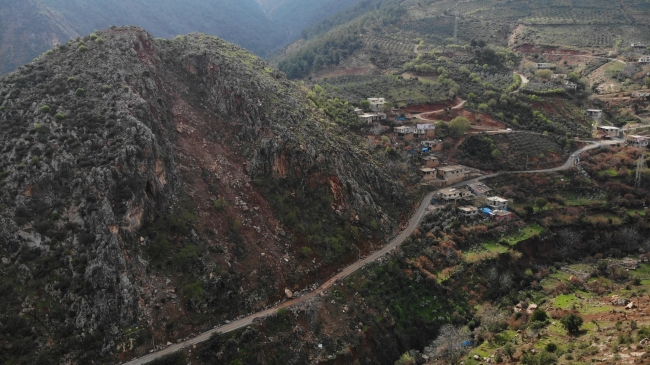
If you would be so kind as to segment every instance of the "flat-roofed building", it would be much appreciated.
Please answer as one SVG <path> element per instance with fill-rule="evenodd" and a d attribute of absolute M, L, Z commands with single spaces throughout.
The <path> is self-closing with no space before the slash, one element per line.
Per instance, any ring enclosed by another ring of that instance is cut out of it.
<path fill-rule="evenodd" d="M 454 166 L 437 167 L 438 175 L 438 179 L 443 180 L 447 182 L 447 184 L 453 184 L 462 181 L 466 176 L 469 171 L 468 171 L 467 167 L 459 165 L 452 165 Z"/>
<path fill-rule="evenodd" d="M 470 217 L 478 215 L 479 211 L 477 207 L 471 206 L 461 206 L 463 207 L 459 207 L 458 209 L 463 216 L 466 217 Z"/>
<path fill-rule="evenodd" d="M 495 196 L 487 198 L 487 204 L 491 209 L 496 210 L 506 210 L 508 207 L 508 200 L 497 196 Z"/>
<path fill-rule="evenodd" d="M 626 142 L 631 146 L 640 148 L 644 148 L 648 146 L 648 137 L 637 135 L 628 135 L 626 138 Z"/>

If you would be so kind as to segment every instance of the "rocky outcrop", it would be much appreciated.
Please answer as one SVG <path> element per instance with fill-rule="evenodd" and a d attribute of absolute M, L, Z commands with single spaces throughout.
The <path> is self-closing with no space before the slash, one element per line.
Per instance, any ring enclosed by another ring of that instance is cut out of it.
<path fill-rule="evenodd" d="M 398 226 L 397 218 L 407 207 L 403 187 L 306 99 L 304 91 L 250 53 L 216 38 L 197 33 L 172 40 L 157 40 L 138 28 L 113 28 L 67 44 L 0 79 L 0 120 L 2 147 L 0 155 L 0 256 L 0 292 L 9 292 L 17 299 L 0 302 L 0 348 L 0 362 L 27 363 L 36 359 L 70 356 L 80 362 L 111 357 L 120 351 L 125 358 L 145 352 L 155 343 L 165 343 L 241 314 L 258 310 L 285 296 L 284 290 L 299 290 L 341 265 L 351 247 L 343 241 L 380 237 Z M 307 231 L 323 226 L 342 228 L 319 247 Z M 304 207 L 297 225 L 292 227 L 282 213 L 294 205 Z M 319 263 L 327 252 L 340 252 L 327 266 Z M 27 351 L 18 351 L 15 338 L 25 338 Z M 305 191 L 321 192 L 333 198 L 308 196 Z M 309 212 L 326 200 L 327 211 Z"/>

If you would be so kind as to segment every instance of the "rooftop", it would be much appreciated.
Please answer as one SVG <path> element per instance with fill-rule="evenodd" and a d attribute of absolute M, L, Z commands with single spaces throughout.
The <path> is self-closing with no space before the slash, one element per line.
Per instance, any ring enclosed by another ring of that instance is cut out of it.
<path fill-rule="evenodd" d="M 425 172 L 434 172 L 435 170 L 435 168 L 432 168 L 424 167 L 420 169 L 420 171 Z"/>
<path fill-rule="evenodd" d="M 427 155 L 421 158 L 421 159 L 426 161 L 433 160 L 438 160 L 438 158 L 434 156 L 430 155 Z"/>
<path fill-rule="evenodd" d="M 493 196 L 495 197 L 489 197 L 488 199 L 489 201 L 500 202 L 508 202 L 508 200 L 497 196 Z"/>
<path fill-rule="evenodd" d="M 483 183 L 471 183 L 473 184 L 468 184 L 468 187 L 474 191 L 479 194 L 483 194 L 487 192 L 491 191 L 491 190 L 488 186 Z"/>
<path fill-rule="evenodd" d="M 447 172 L 451 172 L 465 169 L 465 167 L 460 165 L 451 165 L 453 166 L 439 167 L 438 170 L 440 171 Z"/>
<path fill-rule="evenodd" d="M 464 206 L 457 208 L 461 211 L 466 212 L 474 212 L 478 211 L 478 208 L 473 206 Z"/>
<path fill-rule="evenodd" d="M 620 130 L 620 128 L 611 126 L 599 126 L 598 129 L 605 130 Z"/>

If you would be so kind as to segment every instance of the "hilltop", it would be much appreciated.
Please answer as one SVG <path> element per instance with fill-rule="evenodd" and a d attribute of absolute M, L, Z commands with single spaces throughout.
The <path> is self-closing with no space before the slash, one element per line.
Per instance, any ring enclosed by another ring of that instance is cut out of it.
<path fill-rule="evenodd" d="M 253 312 L 286 297 L 288 291 L 300 291 L 323 279 L 396 229 L 412 202 L 397 173 L 362 150 L 344 125 L 315 106 L 307 93 L 254 55 L 233 44 L 200 33 L 167 40 L 157 40 L 140 28 L 111 28 L 62 45 L 0 79 L 1 163 L 0 246 L 3 265 L 0 269 L 1 304 L 0 363 L 54 363 L 64 357 L 76 363 L 131 357 L 145 352 L 152 342 L 161 344 L 210 328 L 226 319 Z"/>

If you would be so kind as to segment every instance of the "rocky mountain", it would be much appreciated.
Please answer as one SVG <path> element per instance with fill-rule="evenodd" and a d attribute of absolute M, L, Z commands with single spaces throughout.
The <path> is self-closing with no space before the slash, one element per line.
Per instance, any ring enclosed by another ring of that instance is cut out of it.
<path fill-rule="evenodd" d="M 298 0 L 284 1 L 224 0 L 198 1 L 188 0 L 182 2 L 165 0 L 153 2 L 145 0 L 128 1 L 82 0 L 26 0 L 21 2 L 2 0 L 0 6 L 0 74 L 9 72 L 51 48 L 84 34 L 113 25 L 137 25 L 145 28 L 158 37 L 171 38 L 181 34 L 198 31 L 217 36 L 240 45 L 263 56 L 299 38 L 302 29 L 354 3 L 354 1 L 332 0 L 313 2 Z"/>
<path fill-rule="evenodd" d="M 39 364 L 109 362 L 142 354 L 148 346 L 175 340 L 243 314 L 254 312 L 294 292 L 318 282 L 370 245 L 397 228 L 401 215 L 411 207 L 404 188 L 388 165 L 379 164 L 360 148 L 360 141 L 314 103 L 315 98 L 251 53 L 214 37 L 197 33 L 161 41 L 138 27 L 113 28 L 64 44 L 0 79 L 0 257 L 0 363 Z M 341 114 L 351 113 L 351 107 L 343 105 Z"/>

